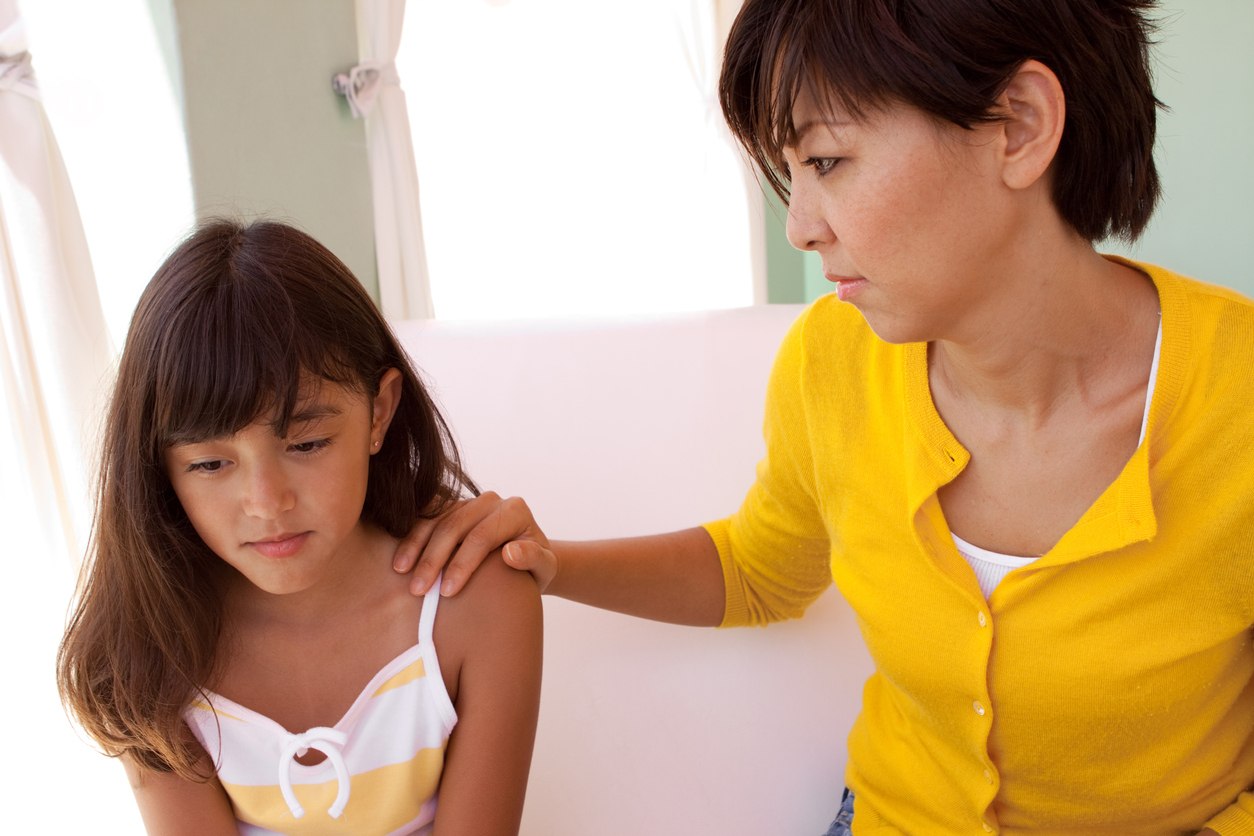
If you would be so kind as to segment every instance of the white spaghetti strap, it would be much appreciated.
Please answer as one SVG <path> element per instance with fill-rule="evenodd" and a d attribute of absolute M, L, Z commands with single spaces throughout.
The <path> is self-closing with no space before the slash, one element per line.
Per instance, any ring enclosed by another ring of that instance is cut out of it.
<path fill-rule="evenodd" d="M 424 595 L 419 628 L 419 644 L 426 646 L 431 646 L 434 622 L 440 599 L 439 591 L 442 581 L 442 572 Z"/>

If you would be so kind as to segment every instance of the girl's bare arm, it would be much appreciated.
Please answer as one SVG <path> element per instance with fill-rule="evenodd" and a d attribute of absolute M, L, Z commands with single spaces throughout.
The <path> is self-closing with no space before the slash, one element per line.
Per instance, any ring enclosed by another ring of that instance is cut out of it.
<path fill-rule="evenodd" d="M 202 783 L 185 778 L 176 773 L 156 772 L 141 765 L 124 755 L 122 760 L 149 836 L 182 836 L 194 831 L 199 836 L 236 836 L 238 829 L 229 799 L 215 776 Z M 206 754 L 197 767 L 205 774 L 213 774 L 212 766 Z"/>
<path fill-rule="evenodd" d="M 489 558 L 470 580 L 460 596 L 442 603 L 436 620 L 435 643 L 443 663 L 456 664 L 455 704 L 459 719 L 450 741 L 440 785 L 435 827 L 435 836 L 511 836 L 518 832 L 533 747 L 540 696 L 543 616 L 537 587 L 530 575 L 507 568 L 498 557 Z"/>

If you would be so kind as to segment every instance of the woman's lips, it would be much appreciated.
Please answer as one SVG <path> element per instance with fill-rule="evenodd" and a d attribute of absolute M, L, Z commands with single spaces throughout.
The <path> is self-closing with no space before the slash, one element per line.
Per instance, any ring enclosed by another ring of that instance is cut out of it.
<path fill-rule="evenodd" d="M 304 532 L 298 534 L 288 535 L 257 541 L 250 541 L 247 545 L 251 547 L 265 557 L 276 558 L 291 557 L 304 545 L 311 532 Z"/>
<path fill-rule="evenodd" d="M 836 293 L 839 299 L 843 301 L 848 301 L 869 283 L 865 278 L 826 274 L 825 277 L 835 284 Z"/>

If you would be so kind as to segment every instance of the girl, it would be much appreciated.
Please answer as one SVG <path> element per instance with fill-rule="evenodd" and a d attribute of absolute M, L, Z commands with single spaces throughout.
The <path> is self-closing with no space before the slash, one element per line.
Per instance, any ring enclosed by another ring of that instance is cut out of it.
<path fill-rule="evenodd" d="M 463 473 L 445 424 L 379 312 L 346 267 L 315 240 L 284 224 L 216 221 L 203 226 L 173 252 L 146 287 L 130 327 L 107 420 L 94 545 L 57 663 L 63 701 L 108 754 L 122 757 L 149 832 L 516 834 L 534 737 L 540 680 L 541 614 L 534 582 L 500 564 L 478 574 L 464 596 L 443 603 L 432 593 L 417 604 L 390 570 L 390 557 L 418 507 L 436 515 L 474 485 Z"/>
<path fill-rule="evenodd" d="M 851 605 L 876 665 L 848 742 L 847 788 L 833 833 L 877 834 L 1064 833 L 1107 834 L 1254 833 L 1254 348 L 1254 302 L 1155 266 L 1100 255 L 1093 244 L 1111 235 L 1135 239 L 1149 220 L 1160 189 L 1152 155 L 1157 103 L 1149 80 L 1149 2 L 1137 0 L 746 0 L 727 43 L 720 96 L 729 125 L 789 204 L 788 234 L 795 247 L 816 252 L 837 291 L 806 309 L 780 350 L 768 392 L 765 457 L 741 509 L 728 519 L 680 532 L 612 542 L 550 544 L 523 504 L 484 496 L 418 528 L 397 558 L 403 571 L 425 545 L 415 583 L 424 589 L 455 551 L 442 583 L 454 592 L 485 548 L 508 541 L 506 560 L 533 571 L 546 592 L 629 613 L 683 623 L 737 625 L 797 617 L 833 580 Z"/>

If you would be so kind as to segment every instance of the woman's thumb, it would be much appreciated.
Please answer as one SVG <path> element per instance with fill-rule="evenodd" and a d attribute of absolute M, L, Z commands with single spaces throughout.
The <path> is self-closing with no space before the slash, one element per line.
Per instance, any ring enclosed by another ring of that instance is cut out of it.
<path fill-rule="evenodd" d="M 546 549 L 539 543 L 529 540 L 517 540 L 504 545 L 502 552 L 505 562 L 512 568 L 530 572 L 543 592 L 556 573 L 556 559 L 552 552 Z"/>

